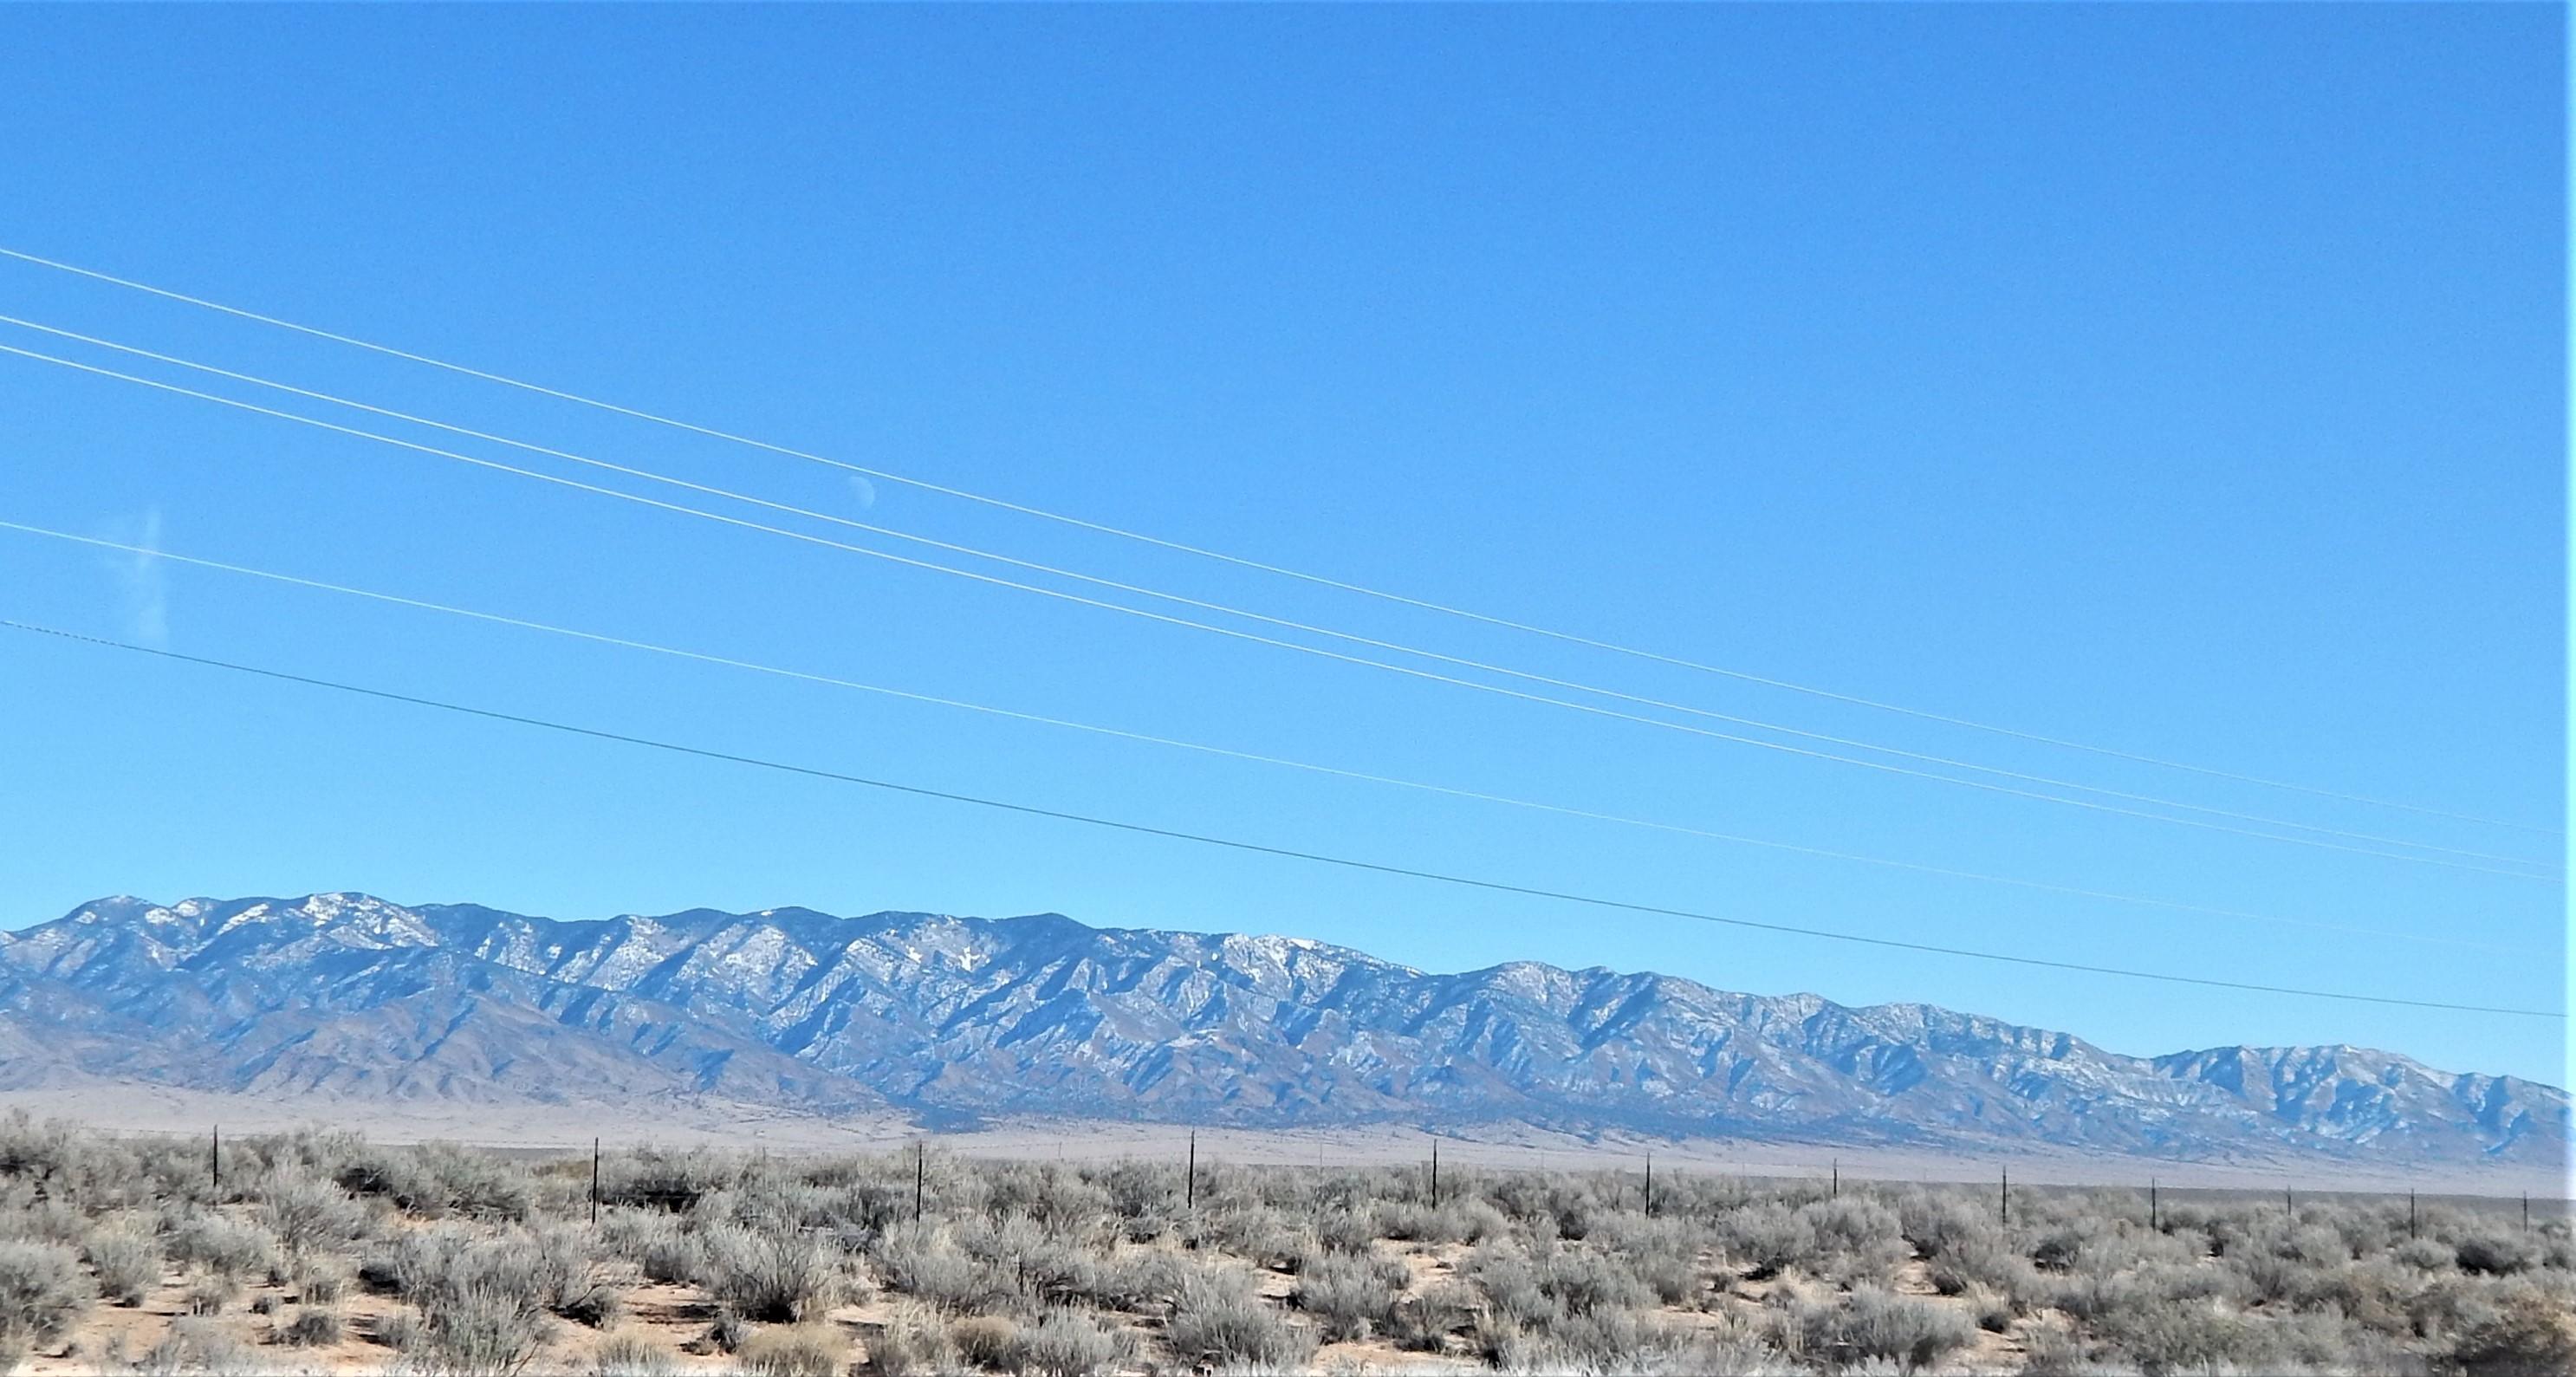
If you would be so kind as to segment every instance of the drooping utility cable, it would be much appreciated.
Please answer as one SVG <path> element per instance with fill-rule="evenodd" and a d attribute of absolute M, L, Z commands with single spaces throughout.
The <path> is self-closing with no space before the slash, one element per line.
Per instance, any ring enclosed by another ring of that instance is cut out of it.
<path fill-rule="evenodd" d="M 762 533 L 771 534 L 917 568 L 1238 639 L 1460 687 L 1764 749 L 2008 795 L 2056 803 L 2116 815 L 2140 818 L 2260 839 L 2481 872 L 2514 878 L 2555 882 L 2553 874 L 2535 874 L 2467 863 L 2471 861 L 2486 861 L 2515 866 L 2540 867 L 2550 863 L 2520 857 L 2324 827 L 2124 793 L 1989 767 L 1854 742 L 1862 748 L 2038 783 L 2318 834 L 2312 837 L 2283 836 L 2196 818 L 2179 817 L 2082 799 L 2075 799 L 1980 780 L 1962 779 L 1934 772 L 1704 728 L 1428 671 L 1179 617 L 866 547 L 583 482 L 294 413 L 1 343 L 0 352 L 249 412 L 577 490 L 698 517 Z M 653 479 L 680 487 L 852 525 L 847 519 L 808 511 L 594 459 L 565 455 L 580 462 L 629 475 Z M 2328 836 L 2439 853 L 2432 856 L 2413 855 L 2322 839 Z M 947 547 L 1015 564 L 1027 563 L 960 547 Z M 1762 728 L 1813 738 L 1816 734 L 1755 723 Z M 1273 623 L 1280 620 L 1247 613 L 1234 613 Z M 1720 715 L 1682 707 L 1683 712 L 1715 717 Z M 1406 651 L 1437 659 L 1453 659 L 1428 652 Z M 1616 697 L 1631 697 L 1604 690 L 1588 690 Z M 1231 612 L 1214 604 L 1194 604 Z M 2446 860 L 2445 856 L 2457 856 L 2464 860 Z M 1631 700 L 1652 703 L 1656 700 Z"/>
<path fill-rule="evenodd" d="M 674 754 L 1127 833 L 1284 859 L 1597 908 L 1882 948 L 2119 978 L 2305 998 L 2505 1016 L 2565 1020 L 2564 1011 L 2470 1004 L 2248 982 L 2092 964 L 1918 942 L 1758 920 L 1518 884 L 1199 833 L 939 789 L 635 735 L 82 634 L 12 619 L 0 619 L 0 627 L 257 677 Z"/>
<path fill-rule="evenodd" d="M 1742 835 L 1382 775 L 966 701 L 447 604 L 0 519 L 0 528 L 81 545 L 577 640 L 1047 726 L 1375 784 L 1589 820 L 1842 861 L 2083 898 L 2376 938 L 2465 947 L 2510 954 L 2520 949 L 2465 939 L 2289 917 L 1963 870 Z"/>
<path fill-rule="evenodd" d="M 1481 672 L 1810 741 L 2010 779 L 2025 784 L 2072 790 L 2142 804 L 2379 845 L 2415 848 L 2483 860 L 2538 864 L 2521 858 L 2436 845 L 2407 838 L 2323 826 L 2099 786 L 1809 730 L 1531 672 L 1257 612 L 911 533 L 903 530 L 424 417 L 0 313 L 0 322 L 149 360 L 685 490 L 1111 590 Z M 353 430 L 348 434 L 379 439 L 373 433 Z"/>
<path fill-rule="evenodd" d="M 479 369 L 1 246 L 0 256 L 234 317 L 614 414 L 938 494 L 1202 558 L 1570 644 L 1937 723 L 2179 771 L 2331 799 L 2549 835 L 2560 835 L 2560 829 L 2474 815 L 2204 766 L 1960 717 L 1739 670 L 1475 611 L 1194 545 L 769 442 Z"/>

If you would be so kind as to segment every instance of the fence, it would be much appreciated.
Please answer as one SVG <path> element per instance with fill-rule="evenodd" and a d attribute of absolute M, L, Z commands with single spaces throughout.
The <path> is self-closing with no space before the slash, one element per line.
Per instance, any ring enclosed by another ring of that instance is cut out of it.
<path fill-rule="evenodd" d="M 1658 1166 L 1654 1151 L 1504 1145 L 1431 1134 L 1419 1160 L 1382 1148 L 1334 1150 L 1322 1141 L 1307 1150 L 1278 1149 L 1227 1160 L 1212 1154 L 1203 1169 L 1197 1131 L 1179 1130 L 1174 1143 L 1066 1135 L 963 1135 L 944 1144 L 941 1156 L 974 1161 L 1051 1161 L 1076 1165 L 1161 1162 L 1179 1168 L 1181 1206 L 1195 1209 L 1202 1179 L 1215 1170 L 1279 1170 L 1353 1173 L 1419 1169 L 1430 1204 L 1440 1204 L 1444 1162 L 1453 1187 L 1462 1173 L 1558 1173 L 1633 1182 L 1642 1211 L 1654 1215 Z M 2168 1184 L 2155 1173 L 2139 1180 L 2013 1180 L 2014 1164 L 2004 1161 L 1987 1181 L 1999 1220 L 2009 1223 L 2016 1202 L 2051 1196 L 2127 1191 L 2142 1198 L 2151 1228 L 2161 1226 L 2168 1200 L 2226 1205 L 2277 1197 L 2285 1213 L 2295 1215 L 2301 1202 L 2407 1201 L 2410 1234 L 2420 1230 L 2424 1204 L 2518 1217 L 2523 1228 L 2576 1214 L 2568 1197 L 2525 1194 L 2503 1195 L 2403 1187 L 2255 1185 Z M 601 1137 L 588 1143 L 438 1139 L 426 1142 L 522 1160 L 588 1160 L 591 1216 L 605 1203 L 685 1208 L 706 1192 L 701 1188 L 609 1183 L 604 1172 L 612 1151 L 621 1158 L 695 1152 L 751 1158 L 770 1156 L 768 1145 L 672 1144 L 638 1136 L 618 1143 Z M 1746 1191 L 1843 1193 L 1843 1162 L 1765 1162 L 1739 1156 L 1732 1163 L 1703 1152 L 1667 1155 L 1660 1167 L 1669 1196 L 1678 1183 L 1716 1180 L 1736 1183 Z M 784 1160 L 884 1156 L 891 1167 L 908 1157 L 912 1213 L 919 1218 L 926 1209 L 934 1133 L 857 1135 L 837 1144 L 802 1142 L 776 1150 Z M 1963 1172 L 1928 1163 L 1918 1172 L 1893 1171 L 1876 1162 L 1854 1177 L 1856 1187 L 1979 1185 Z M 206 1142 L 211 1183 L 221 1191 L 227 1142 L 219 1125 L 200 1135 L 167 1130 L 98 1130 L 110 1136 Z M 248 1135 L 262 1145 L 287 1139 L 287 1132 Z M 1246 1130 L 1225 1130 L 1234 1140 L 1252 1136 Z"/>

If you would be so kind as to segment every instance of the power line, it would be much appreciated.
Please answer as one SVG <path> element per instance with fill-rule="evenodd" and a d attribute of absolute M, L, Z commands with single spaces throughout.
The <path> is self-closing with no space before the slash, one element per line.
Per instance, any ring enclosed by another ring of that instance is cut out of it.
<path fill-rule="evenodd" d="M 1605 909 L 1884 948 L 2127 979 L 2348 1002 L 2517 1017 L 2565 1019 L 2562 1011 L 2479 1005 L 2256 983 L 2124 968 L 1962 948 L 1744 918 L 1510 883 L 1192 832 L 932 788 L 579 725 L 82 634 L 10 619 L 0 619 L 1 627 L 168 660 L 625 745 L 1023 815 L 1297 861 Z"/>
<path fill-rule="evenodd" d="M 2468 814 L 2194 764 L 1978 721 L 1725 667 L 1488 614 L 1211 549 L 781 445 L 557 389 L 0 246 L 0 256 L 281 329 L 673 429 L 1168 550 L 1557 641 L 1889 713 L 2152 766 L 2343 801 L 2549 835 L 2560 835 L 2560 829 Z"/>
<path fill-rule="evenodd" d="M 979 582 L 1425 680 L 1749 746 L 2014 796 L 2247 837 L 2551 883 L 2555 878 L 2302 837 L 2292 837 L 2059 796 L 1722 732 L 1370 659 L 954 567 L 604 487 L 29 350 L 0 343 L 0 352 L 559 486 Z M 2539 866 L 2544 862 L 2364 834 L 2345 834 L 2311 825 L 2248 817 L 2252 821 L 2516 865 Z M 2191 805 L 2173 805 L 2197 811 L 2219 812 Z"/>
<path fill-rule="evenodd" d="M 2093 785 L 1797 728 L 1470 659 L 1097 576 L 702 483 L 387 408 L 2 314 L 0 322 L 162 363 L 653 482 L 1129 594 L 1529 682 L 1808 740 L 2028 783 L 2339 838 L 2519 864 L 2542 864 L 2521 858 L 2437 845 L 2406 838 L 2322 826 Z M 364 438 L 383 439 L 368 432 L 349 431 Z"/>
<path fill-rule="evenodd" d="M 1399 778 L 971 702 L 531 620 L 14 522 L 0 519 L 0 528 L 92 547 L 599 644 L 1059 728 L 1370 783 L 1632 827 L 1946 877 L 2234 919 L 2513 954 L 2519 949 L 2462 939 L 2288 917 L 1976 872 L 1816 847 Z"/>
<path fill-rule="evenodd" d="M 2013 796 L 2063 804 L 2109 814 L 2139 818 L 2260 839 L 2404 861 L 2443 866 L 2525 880 L 2556 882 L 2554 874 L 2532 874 L 2442 859 L 2438 856 L 2417 856 L 2307 837 L 2284 836 L 2190 818 L 2182 818 L 2082 799 L 2073 799 L 1979 780 L 1961 779 L 1933 772 L 1703 728 L 1428 671 L 1170 615 L 915 558 L 656 499 L 347 426 L 177 385 L 0 343 L 0 352 L 350 436 L 556 485 L 670 511 L 922 569 L 1247 641 L 1498 695 L 1789 754 L 1861 767 L 1901 776 L 1924 779 Z M 2512 865 L 2542 867 L 2549 863 L 2525 858 L 2343 830 L 2131 794 L 1862 743 L 1849 743 L 1858 747 L 2011 778 L 2236 819 L 2320 834 Z M 694 490 L 845 524 L 860 525 L 843 518 L 745 496 L 603 461 L 564 456 L 628 475 L 649 478 Z M 1279 619 L 1241 612 L 1172 595 L 1152 594 L 1277 624 Z M 1459 661 L 1431 652 L 1391 646 L 1400 651 L 1473 666 L 1477 662 Z M 1749 723 L 1764 729 L 1811 738 L 1818 735 L 1764 723 Z M 962 547 L 947 547 L 1013 564 L 1027 565 L 1023 562 Z M 1679 707 L 1598 689 L 1588 691 L 1660 706 Z M 1749 721 L 1679 706 L 1680 711 L 1737 722 Z M 1525 679 L 1539 677 L 1501 670 Z M 1119 583 L 1118 588 L 1147 593 Z M 1062 574 L 1045 566 L 1027 566 Z M 1842 744 L 1842 738 L 1820 738 Z M 1313 630 L 1296 623 L 1280 624 Z"/>

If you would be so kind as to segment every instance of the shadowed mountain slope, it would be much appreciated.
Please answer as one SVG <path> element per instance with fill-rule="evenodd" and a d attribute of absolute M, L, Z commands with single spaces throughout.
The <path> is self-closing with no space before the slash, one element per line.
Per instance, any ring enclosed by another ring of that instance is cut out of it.
<path fill-rule="evenodd" d="M 103 1075 L 196 1089 L 412 1100 L 640 1104 L 699 1095 L 817 1115 L 887 1108 L 945 1116 L 1049 1115 L 1263 1126 L 1373 1123 L 1504 1124 L 1982 1150 L 2024 1145 L 2205 1161 L 2322 1156 L 2379 1164 L 2554 1166 L 2564 1159 L 2571 1111 L 2564 1091 L 2508 1077 L 2440 1073 L 2399 1055 L 2347 1047 L 2225 1048 L 2144 1059 L 2105 1052 L 2071 1036 L 1917 1004 L 1848 1008 L 1812 995 L 1735 995 L 1672 977 L 1514 963 L 1461 974 L 1431 974 L 1305 939 L 1092 928 L 1057 915 L 988 920 L 902 912 L 843 919 L 801 908 L 560 922 L 469 905 L 400 906 L 355 893 L 292 899 L 101 900 L 0 942 L 0 1088 Z"/>

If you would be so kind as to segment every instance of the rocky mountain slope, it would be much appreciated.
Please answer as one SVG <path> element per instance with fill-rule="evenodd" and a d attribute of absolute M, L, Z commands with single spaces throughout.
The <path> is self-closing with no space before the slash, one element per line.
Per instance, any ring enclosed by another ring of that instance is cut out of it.
<path fill-rule="evenodd" d="M 1847 1008 L 1817 997 L 1733 995 L 1672 977 L 1514 963 L 1461 974 L 1431 974 L 1303 939 L 1090 928 L 1057 914 L 992 920 L 894 912 L 847 919 L 799 909 L 560 922 L 466 905 L 399 906 L 361 894 L 292 899 L 101 900 L 0 941 L 0 1089 L 110 1077 L 197 1089 L 426 1100 L 651 1103 L 705 1096 L 819 1114 L 886 1108 L 945 1120 L 1035 1114 L 1261 1126 L 1348 1123 L 1500 1124 L 1984 1150 L 2025 1144 L 2212 1162 L 2318 1155 L 2360 1162 L 2554 1166 L 2566 1156 L 2571 1106 L 2564 1091 L 2508 1077 L 2443 1074 L 2395 1054 L 2344 1047 L 2206 1050 L 2147 1060 L 2108 1053 L 2071 1036 L 1916 1004 Z"/>

